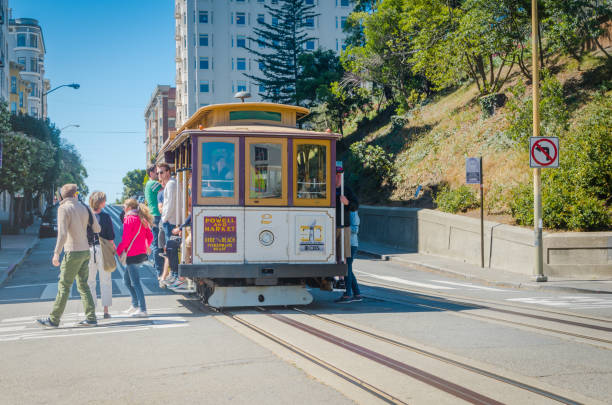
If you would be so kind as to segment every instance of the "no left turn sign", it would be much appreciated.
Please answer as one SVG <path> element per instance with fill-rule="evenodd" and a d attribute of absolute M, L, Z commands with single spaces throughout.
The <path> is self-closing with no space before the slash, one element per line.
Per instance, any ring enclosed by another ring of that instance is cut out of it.
<path fill-rule="evenodd" d="M 530 168 L 559 168 L 559 137 L 530 137 Z"/>

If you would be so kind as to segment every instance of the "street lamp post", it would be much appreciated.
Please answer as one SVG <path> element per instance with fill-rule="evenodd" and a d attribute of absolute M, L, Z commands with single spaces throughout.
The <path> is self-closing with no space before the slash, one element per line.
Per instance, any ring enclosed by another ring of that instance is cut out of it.
<path fill-rule="evenodd" d="M 81 126 L 78 124 L 71 124 L 69 125 L 68 125 L 60 129 L 60 132 L 68 128 L 73 127 L 78 128 Z"/>
<path fill-rule="evenodd" d="M 45 117 L 45 111 L 44 111 L 46 96 L 50 93 L 60 88 L 65 87 L 70 87 L 76 90 L 80 88 L 80 84 L 76 83 L 73 83 L 69 84 L 64 84 L 56 87 L 48 91 L 43 93 L 42 106 L 42 114 L 43 120 Z"/>

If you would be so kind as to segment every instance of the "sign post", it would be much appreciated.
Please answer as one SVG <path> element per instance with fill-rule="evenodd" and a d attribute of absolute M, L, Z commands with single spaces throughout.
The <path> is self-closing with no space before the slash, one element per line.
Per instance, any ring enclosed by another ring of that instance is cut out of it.
<path fill-rule="evenodd" d="M 533 129 L 533 137 L 539 137 L 540 133 L 539 108 L 539 40 L 538 35 L 539 29 L 537 0 L 531 0 L 532 6 L 532 95 L 533 115 L 532 113 Z M 547 281 L 547 277 L 543 273 L 543 262 L 542 229 L 541 172 L 541 167 L 536 167 L 533 172 L 534 200 L 534 212 L 535 254 L 535 279 L 538 283 Z"/>
<path fill-rule="evenodd" d="M 477 158 L 466 158 L 466 184 L 479 184 L 480 192 L 480 228 L 481 250 L 481 268 L 484 268 L 484 205 L 483 189 L 482 162 L 482 156 Z"/>

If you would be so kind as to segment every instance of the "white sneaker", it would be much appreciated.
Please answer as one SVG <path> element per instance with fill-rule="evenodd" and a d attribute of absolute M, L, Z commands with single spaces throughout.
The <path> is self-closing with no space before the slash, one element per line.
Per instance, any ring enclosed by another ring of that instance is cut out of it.
<path fill-rule="evenodd" d="M 130 308 L 122 312 L 123 314 L 127 314 L 130 315 L 137 311 L 138 309 L 138 308 L 131 306 Z"/>
<path fill-rule="evenodd" d="M 165 281 L 169 284 L 172 284 L 177 280 L 173 277 L 175 276 L 170 275 L 166 277 Z"/>
<path fill-rule="evenodd" d="M 145 318 L 149 316 L 148 315 L 146 311 L 142 311 L 141 309 L 137 309 L 135 312 L 131 313 L 131 317 L 141 318 Z"/>

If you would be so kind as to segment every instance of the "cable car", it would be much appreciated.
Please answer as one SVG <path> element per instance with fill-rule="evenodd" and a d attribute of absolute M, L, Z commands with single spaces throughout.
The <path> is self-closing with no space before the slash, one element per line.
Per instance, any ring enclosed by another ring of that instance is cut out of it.
<path fill-rule="evenodd" d="M 332 277 L 346 275 L 347 267 L 336 250 L 335 172 L 336 144 L 341 134 L 297 129 L 297 122 L 309 113 L 308 108 L 264 102 L 237 103 L 202 106 L 163 146 L 157 159 L 174 165 L 178 187 L 178 202 L 177 225 L 192 212 L 191 263 L 179 264 L 179 275 L 191 279 L 204 302 L 214 307 L 293 305 L 308 305 L 313 299 L 306 286 L 330 290 Z M 183 254 L 186 247 L 183 240 Z"/>

